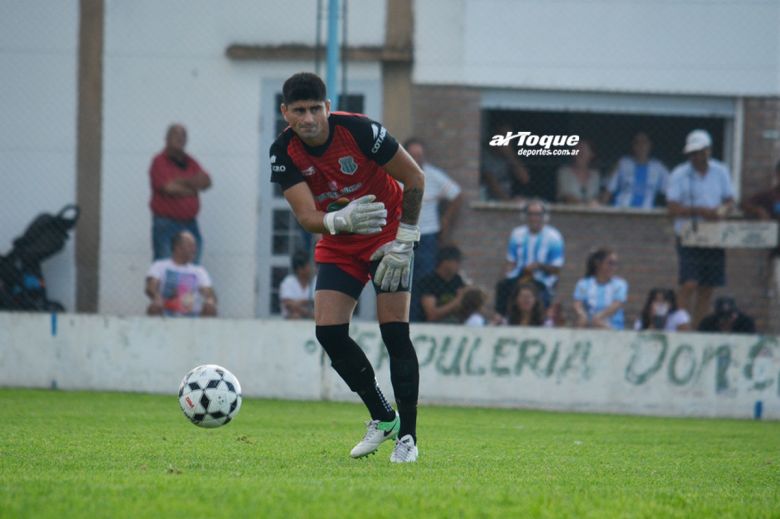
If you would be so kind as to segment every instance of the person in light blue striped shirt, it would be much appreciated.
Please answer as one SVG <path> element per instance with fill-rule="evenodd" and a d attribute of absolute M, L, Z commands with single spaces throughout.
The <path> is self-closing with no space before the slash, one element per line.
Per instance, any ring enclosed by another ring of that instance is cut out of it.
<path fill-rule="evenodd" d="M 577 282 L 574 292 L 574 307 L 577 317 L 577 326 L 581 327 L 624 330 L 624 315 L 623 306 L 627 300 L 628 290 L 628 283 L 622 278 L 615 276 L 615 272 L 618 262 L 617 254 L 609 248 L 601 248 L 590 255 L 588 259 L 585 277 Z"/>
<path fill-rule="evenodd" d="M 536 284 L 546 309 L 552 301 L 560 270 L 564 263 L 564 241 L 560 232 L 548 223 L 549 215 L 546 205 L 540 199 L 533 199 L 526 204 L 524 211 L 527 224 L 515 228 L 511 233 L 507 247 L 506 279 L 498 284 L 502 286 L 500 296 L 498 287 L 496 309 L 498 313 L 505 315 L 507 301 L 505 300 L 512 291 L 513 286 L 520 281 Z"/>
<path fill-rule="evenodd" d="M 646 133 L 640 132 L 635 135 L 632 141 L 632 156 L 625 156 L 620 159 L 608 184 L 607 192 L 613 206 L 627 208 L 650 209 L 654 208 L 661 197 L 666 194 L 669 172 L 662 162 L 650 157 L 652 142 Z"/>

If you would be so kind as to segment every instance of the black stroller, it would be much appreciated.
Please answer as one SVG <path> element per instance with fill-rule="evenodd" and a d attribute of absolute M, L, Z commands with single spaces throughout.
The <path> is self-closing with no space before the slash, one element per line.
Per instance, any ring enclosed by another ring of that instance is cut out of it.
<path fill-rule="evenodd" d="M 67 205 L 56 215 L 45 213 L 38 215 L 28 226 L 24 233 L 13 241 L 13 249 L 5 256 L 0 256 L 0 310 L 37 311 L 65 311 L 63 304 L 47 299 L 45 279 L 42 274 L 41 263 L 61 250 L 69 236 L 68 232 L 75 226 L 79 216 L 79 208 L 75 205 Z"/>

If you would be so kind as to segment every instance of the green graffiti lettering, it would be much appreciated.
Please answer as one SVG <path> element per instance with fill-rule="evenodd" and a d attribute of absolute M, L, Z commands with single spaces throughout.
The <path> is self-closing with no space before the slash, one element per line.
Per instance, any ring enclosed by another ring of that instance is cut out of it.
<path fill-rule="evenodd" d="M 549 378 L 554 372 L 560 349 L 560 342 L 556 342 L 555 346 L 548 360 L 547 365 L 543 373 L 545 378 Z"/>
<path fill-rule="evenodd" d="M 696 363 L 694 351 L 692 346 L 685 344 L 683 344 L 674 351 L 670 358 L 668 366 L 668 376 L 670 381 L 674 384 L 680 386 L 684 385 L 690 382 L 696 370 Z M 687 356 L 689 365 L 686 373 L 682 376 L 678 376 L 677 371 L 677 362 L 683 355 Z"/>
<path fill-rule="evenodd" d="M 308 353 L 312 354 L 317 352 L 319 350 L 318 345 L 318 344 L 315 340 L 311 339 L 308 339 L 304 344 L 304 350 Z"/>
<path fill-rule="evenodd" d="M 731 363 L 731 351 L 729 345 L 722 345 L 717 348 L 707 346 L 704 350 L 702 361 L 697 374 L 697 381 L 700 375 L 713 360 L 713 358 L 716 362 L 715 369 L 715 389 L 716 393 L 722 393 L 728 390 L 729 386 L 728 382 L 727 371 Z"/>
<path fill-rule="evenodd" d="M 474 367 L 473 364 L 474 355 L 479 348 L 481 344 L 481 338 L 477 337 L 473 342 L 470 349 L 467 357 L 465 373 L 468 375 L 480 376 L 485 374 L 486 370 L 483 366 Z"/>
<path fill-rule="evenodd" d="M 747 379 L 753 381 L 752 389 L 759 390 L 763 390 L 774 384 L 775 378 L 769 376 L 767 365 L 772 363 L 772 348 L 778 346 L 777 338 L 769 337 L 760 337 L 757 343 L 752 346 L 749 351 L 747 362 L 744 368 L 744 374 Z M 760 376 L 764 376 L 761 380 L 755 380 Z"/>
<path fill-rule="evenodd" d="M 523 366 L 527 364 L 532 371 L 536 372 L 539 363 L 546 350 L 546 345 L 537 339 L 526 339 L 520 343 L 518 359 L 515 368 L 514 373 L 518 376 L 522 374 Z M 530 352 L 528 351 L 535 349 L 536 351 Z"/>
<path fill-rule="evenodd" d="M 640 334 L 636 340 L 631 345 L 633 352 L 625 371 L 624 377 L 626 381 L 635 385 L 642 385 L 662 367 L 668 348 L 668 341 L 666 336 L 662 333 L 650 333 L 648 334 Z M 648 364 L 648 358 L 655 358 L 648 367 L 644 368 L 642 366 Z"/>
<path fill-rule="evenodd" d="M 591 374 L 591 369 L 588 361 L 591 348 L 591 343 L 588 341 L 579 341 L 574 344 L 573 350 L 566 357 L 560 370 L 557 375 L 558 382 L 569 372 L 579 368 L 580 375 L 584 379 L 589 379 Z"/>
<path fill-rule="evenodd" d="M 461 361 L 465 348 L 465 344 L 467 339 L 463 337 L 458 345 L 454 350 L 455 353 L 453 354 L 448 367 L 445 363 L 447 355 L 450 349 L 451 343 L 452 341 L 450 337 L 446 337 L 439 351 L 436 363 L 436 368 L 438 372 L 444 375 L 452 375 L 459 376 L 461 371 L 460 366 Z"/>
<path fill-rule="evenodd" d="M 437 348 L 435 337 L 431 337 L 426 335 L 420 335 L 415 337 L 413 343 L 418 355 L 419 367 L 421 368 L 425 367 L 431 363 L 435 356 Z M 420 355 L 421 350 L 427 344 L 429 345 L 426 356 Z"/>
<path fill-rule="evenodd" d="M 509 338 L 499 338 L 494 347 L 494 351 L 491 366 L 491 372 L 497 376 L 508 376 L 511 372 L 510 368 L 499 364 L 507 355 L 506 349 L 510 346 L 516 346 L 517 342 L 513 339 Z"/>

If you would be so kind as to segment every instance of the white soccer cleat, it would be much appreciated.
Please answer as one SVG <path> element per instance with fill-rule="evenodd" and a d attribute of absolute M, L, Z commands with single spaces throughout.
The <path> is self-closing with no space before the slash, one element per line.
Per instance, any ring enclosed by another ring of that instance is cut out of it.
<path fill-rule="evenodd" d="M 352 458 L 359 458 L 374 453 L 380 445 L 384 441 L 396 438 L 400 427 L 400 419 L 397 413 L 393 421 L 383 422 L 376 420 L 367 421 L 367 431 L 364 437 L 352 450 L 350 454 Z"/>
<path fill-rule="evenodd" d="M 390 461 L 396 463 L 416 462 L 418 455 L 418 449 L 413 438 L 409 433 L 402 438 L 396 441 L 395 447 L 392 454 L 391 453 Z"/>

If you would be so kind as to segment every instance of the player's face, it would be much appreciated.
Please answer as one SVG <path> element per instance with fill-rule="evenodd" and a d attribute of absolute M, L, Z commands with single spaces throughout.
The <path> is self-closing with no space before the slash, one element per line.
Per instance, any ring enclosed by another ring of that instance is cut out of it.
<path fill-rule="evenodd" d="M 301 100 L 293 102 L 288 105 L 282 104 L 281 109 L 284 118 L 294 132 L 306 143 L 312 145 L 318 145 L 323 143 L 327 140 L 328 134 L 328 119 L 330 108 L 330 101 Z"/>

